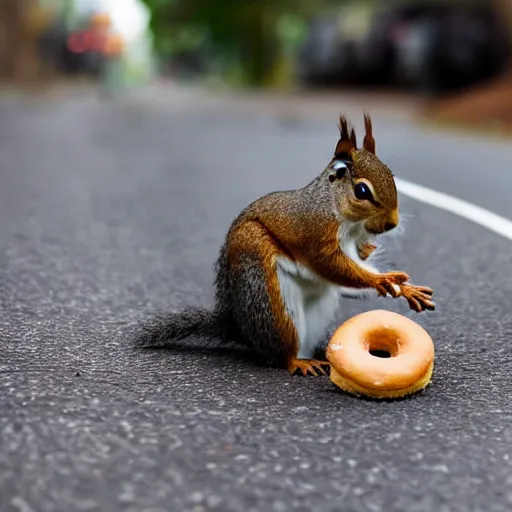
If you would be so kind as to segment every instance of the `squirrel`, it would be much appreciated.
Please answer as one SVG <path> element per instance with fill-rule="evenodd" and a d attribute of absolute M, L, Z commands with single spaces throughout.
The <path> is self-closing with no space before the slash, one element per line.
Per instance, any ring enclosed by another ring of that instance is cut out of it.
<path fill-rule="evenodd" d="M 375 238 L 398 227 L 399 217 L 397 191 L 392 171 L 377 157 L 370 116 L 364 113 L 365 132 L 362 147 L 358 149 L 356 134 L 344 115 L 340 117 L 339 128 L 340 134 L 334 153 L 326 167 L 308 184 L 301 188 L 270 193 L 252 202 L 232 221 L 215 265 L 215 305 L 213 310 L 190 308 L 156 318 L 154 323 L 146 326 L 140 344 L 147 347 L 195 336 L 210 337 L 247 346 L 268 365 L 285 369 L 294 374 L 327 375 L 329 362 L 313 358 L 334 317 L 342 295 L 376 292 L 378 296 L 404 297 L 413 311 L 435 310 L 431 288 L 409 284 L 409 275 L 400 271 L 381 273 L 367 262 L 377 247 Z"/>

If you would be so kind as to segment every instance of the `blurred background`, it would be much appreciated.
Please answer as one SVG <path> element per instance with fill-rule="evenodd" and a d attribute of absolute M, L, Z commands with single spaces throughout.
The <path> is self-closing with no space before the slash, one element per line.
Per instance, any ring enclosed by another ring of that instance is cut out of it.
<path fill-rule="evenodd" d="M 197 84 L 214 87 L 290 90 L 391 92 L 429 100 L 423 114 L 502 126 L 511 120 L 510 82 L 512 0 L 479 1 L 475 0 L 352 0 L 222 0 L 0 0 L 0 82 L 9 87 L 78 83 L 98 84 L 110 91 L 121 91 L 131 87 L 143 87 L 155 81 L 184 85 Z"/>
<path fill-rule="evenodd" d="M 105 80 L 115 67 L 120 81 L 139 82 L 149 77 L 152 48 L 148 28 L 148 10 L 136 0 L 0 0 L 0 80 L 11 85 L 43 84 L 47 85 L 67 79 Z"/>

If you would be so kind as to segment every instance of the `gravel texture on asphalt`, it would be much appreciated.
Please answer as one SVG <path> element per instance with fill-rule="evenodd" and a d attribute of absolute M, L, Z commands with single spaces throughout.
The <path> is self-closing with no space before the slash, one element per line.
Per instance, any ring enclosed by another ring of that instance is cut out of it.
<path fill-rule="evenodd" d="M 401 197 L 404 231 L 389 241 L 381 262 L 385 268 L 406 270 L 416 283 L 434 287 L 437 312 L 418 315 L 408 311 L 404 300 L 344 301 L 338 320 L 381 306 L 407 315 L 428 329 L 436 344 L 436 363 L 432 386 L 412 398 L 388 403 L 359 399 L 340 393 L 324 378 L 291 376 L 285 371 L 257 367 L 242 352 L 182 346 L 174 350 L 144 351 L 133 349 L 132 326 L 151 312 L 180 309 L 185 303 L 212 304 L 212 266 L 229 222 L 245 204 L 267 191 L 303 186 L 326 162 L 337 132 L 319 142 L 317 132 L 278 126 L 271 121 L 233 115 L 159 112 L 128 104 L 110 104 L 74 99 L 67 102 L 26 106 L 0 102 L 0 452 L 0 508 L 1 512 L 141 511 L 315 511 L 328 512 L 510 511 L 512 507 L 512 370 L 510 298 L 512 294 L 510 243 L 460 218 Z M 398 162 L 394 172 L 404 178 L 415 163 L 412 153 Z M 400 152 L 400 139 L 386 153 Z"/>

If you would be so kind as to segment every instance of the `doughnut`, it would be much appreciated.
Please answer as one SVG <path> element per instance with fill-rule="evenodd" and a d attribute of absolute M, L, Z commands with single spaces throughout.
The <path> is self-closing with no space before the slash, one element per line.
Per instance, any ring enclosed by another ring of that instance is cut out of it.
<path fill-rule="evenodd" d="M 422 390 L 430 383 L 434 367 L 434 345 L 430 336 L 420 325 L 404 316 L 393 312 L 382 310 L 374 310 L 354 316 L 340 326 L 334 333 L 327 346 L 326 356 L 331 365 L 330 379 L 333 384 L 344 391 L 357 396 L 363 395 L 374 398 L 399 398 Z"/>

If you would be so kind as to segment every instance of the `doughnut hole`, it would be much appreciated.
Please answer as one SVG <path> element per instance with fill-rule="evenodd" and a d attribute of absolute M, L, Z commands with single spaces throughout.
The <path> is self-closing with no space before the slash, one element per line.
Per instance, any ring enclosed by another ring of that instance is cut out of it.
<path fill-rule="evenodd" d="M 395 357 L 398 355 L 400 348 L 400 341 L 398 333 L 394 329 L 388 328 L 379 328 L 371 330 L 367 335 L 366 340 L 368 351 L 372 356 L 380 358 L 386 358 Z"/>

